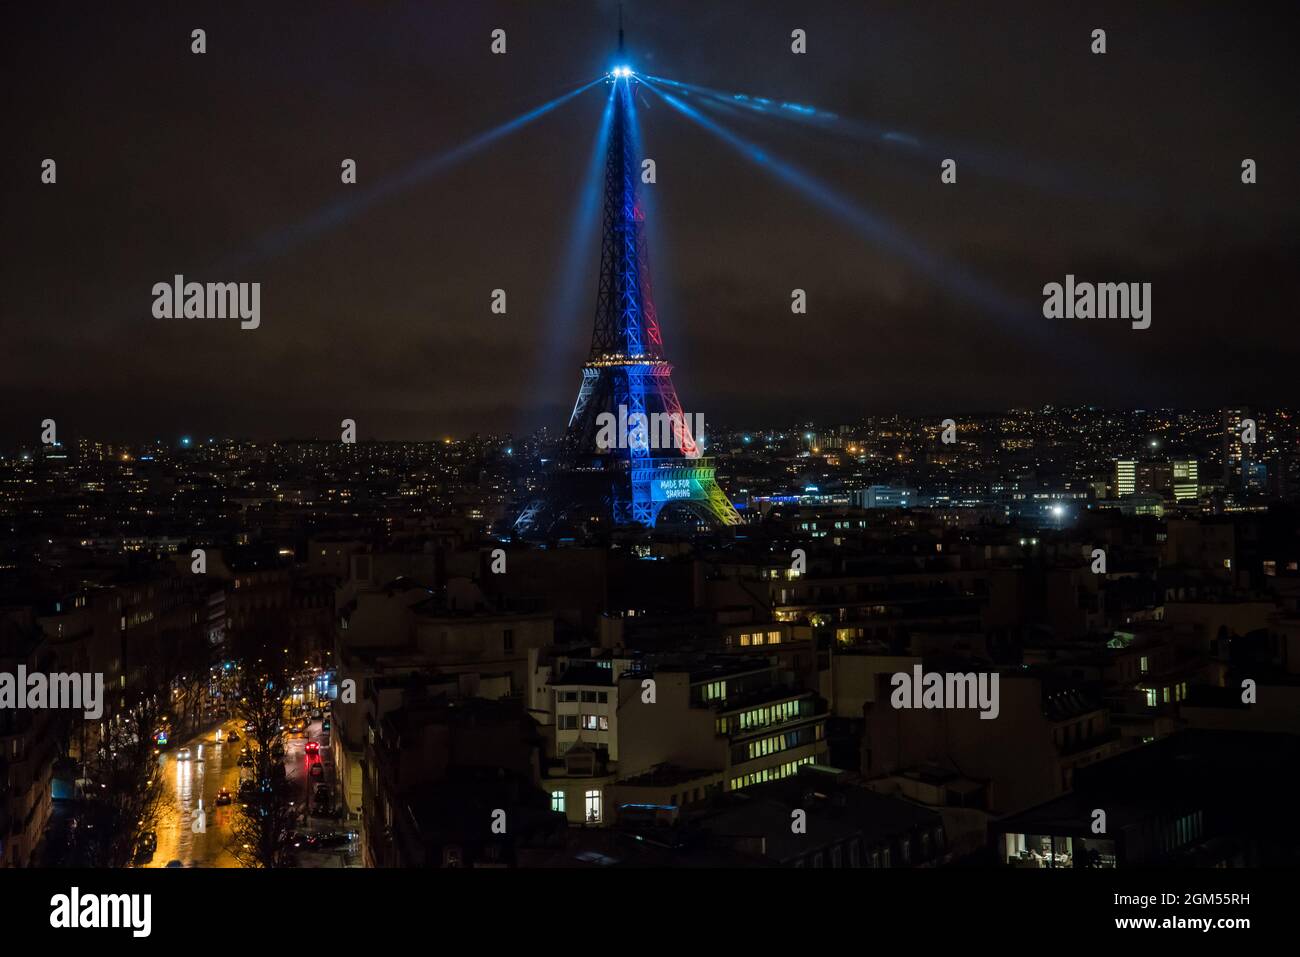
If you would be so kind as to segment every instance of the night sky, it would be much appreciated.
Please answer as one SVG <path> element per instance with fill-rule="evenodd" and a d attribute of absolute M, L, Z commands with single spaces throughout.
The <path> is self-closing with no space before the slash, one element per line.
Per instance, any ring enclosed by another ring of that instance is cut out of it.
<path fill-rule="evenodd" d="M 977 275 L 1023 307 L 1018 317 L 994 315 L 828 214 L 648 93 L 638 98 L 646 154 L 657 161 L 651 264 L 664 339 L 684 409 L 745 426 L 888 412 L 960 414 L 1050 402 L 1118 405 L 1294 404 L 1300 310 L 1296 31 L 1279 6 L 1200 3 L 719 2 L 627 0 L 628 63 L 647 74 L 814 106 L 919 141 L 919 150 L 834 136 L 787 120 L 710 114 L 934 253 Z M 0 172 L 4 231 L 0 317 L 0 440 L 36 442 L 41 418 L 56 418 L 61 437 L 337 437 L 340 418 L 356 418 L 360 438 L 423 438 L 564 424 L 590 340 L 599 250 L 594 230 L 571 311 L 558 316 L 559 283 L 604 101 L 601 84 L 470 158 L 267 255 L 263 241 L 604 73 L 614 61 L 615 2 L 124 2 L 11 4 L 1 13 L 7 98 Z M 1043 319 L 1041 286 L 1069 274 L 1094 281 L 1152 282 L 1153 327 L 1135 332 L 1123 321 Z M 196 281 L 260 281 L 262 327 L 242 332 L 237 321 L 152 319 L 152 287 L 179 272 Z M 958 184 L 939 183 L 941 157 L 958 159 Z M 790 291 L 808 290 L 808 316 L 790 315 Z M 340 161 L 358 160 L 359 185 L 340 184 Z M 790 53 L 790 30 L 808 30 L 808 54 Z M 1089 52 L 1092 28 L 1107 29 L 1109 53 Z M 488 311 L 494 287 L 508 291 L 508 315 Z M 57 159 L 58 185 L 40 184 L 43 158 Z M 509 53 L 491 56 L 489 34 L 505 28 Z M 1256 159 L 1259 183 L 1242 185 L 1239 164 Z M 207 30 L 207 54 L 189 52 L 193 28 Z"/>

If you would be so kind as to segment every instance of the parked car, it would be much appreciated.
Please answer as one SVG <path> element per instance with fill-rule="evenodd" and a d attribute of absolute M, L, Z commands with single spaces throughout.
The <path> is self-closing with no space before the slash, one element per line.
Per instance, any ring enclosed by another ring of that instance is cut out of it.
<path fill-rule="evenodd" d="M 324 772 L 323 765 L 318 763 L 311 765 L 309 772 L 310 776 L 314 778 L 320 778 L 324 776 Z"/>
<path fill-rule="evenodd" d="M 310 835 L 305 842 L 310 849 L 317 849 L 342 846 L 351 842 L 356 836 L 355 832 L 347 831 L 330 831 Z"/>
<path fill-rule="evenodd" d="M 218 792 L 215 799 L 215 805 L 220 806 L 232 804 L 232 795 L 228 788 L 223 787 Z"/>
<path fill-rule="evenodd" d="M 235 729 L 232 729 L 227 736 L 226 739 L 228 742 L 233 743 L 237 742 L 241 739 L 238 733 Z"/>
<path fill-rule="evenodd" d="M 152 830 L 148 830 L 141 835 L 136 845 L 133 857 L 136 864 L 146 863 L 151 860 L 157 848 L 157 834 Z"/>

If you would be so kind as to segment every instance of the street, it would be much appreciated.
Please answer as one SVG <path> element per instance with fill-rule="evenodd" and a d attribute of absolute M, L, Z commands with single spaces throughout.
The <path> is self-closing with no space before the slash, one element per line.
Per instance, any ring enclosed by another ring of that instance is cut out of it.
<path fill-rule="evenodd" d="M 237 720 L 222 723 L 222 742 L 217 742 L 213 728 L 167 751 L 160 757 L 166 793 L 157 828 L 158 849 L 145 867 L 236 867 L 240 866 L 228 849 L 232 836 L 232 825 L 239 810 L 238 791 L 241 770 L 236 762 L 247 741 Z M 306 742 L 317 741 L 324 759 L 328 761 L 327 735 L 322 733 L 320 720 L 309 723 L 306 737 L 284 735 L 286 777 L 299 801 L 309 801 L 316 786 L 324 782 L 334 788 L 333 764 L 326 763 L 324 777 L 309 777 Z M 360 866 L 360 849 L 356 842 L 334 850 L 316 852 L 298 851 L 299 864 L 304 867 Z M 303 833 L 346 829 L 342 823 L 313 818 L 314 827 L 299 827 Z M 206 832 L 196 834 L 192 828 L 192 814 L 201 798 L 206 815 Z M 216 794 L 223 787 L 229 790 L 235 802 L 219 807 L 215 805 Z M 232 744 L 224 740 L 232 729 L 240 731 L 240 739 Z M 191 754 L 189 761 L 176 758 L 182 747 L 189 747 Z"/>

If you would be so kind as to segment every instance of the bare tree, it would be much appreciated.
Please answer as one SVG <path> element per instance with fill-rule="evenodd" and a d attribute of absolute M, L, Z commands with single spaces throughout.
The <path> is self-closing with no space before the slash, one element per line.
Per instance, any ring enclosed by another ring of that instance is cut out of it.
<path fill-rule="evenodd" d="M 168 713 L 168 695 L 160 691 L 139 698 L 104 724 L 97 747 L 89 751 L 84 764 L 85 794 L 82 813 L 70 841 L 72 863 L 82 866 L 103 867 L 124 867 L 132 862 L 136 850 L 145 834 L 156 830 L 165 794 L 159 757 L 155 752 L 154 735 Z"/>
<path fill-rule="evenodd" d="M 247 739 L 256 745 L 251 794 L 240 794 L 241 802 L 232 830 L 231 852 L 242 866 L 264 868 L 291 866 L 293 861 L 292 848 L 289 837 L 299 811 L 294 800 L 293 790 L 285 778 L 283 764 L 271 754 L 283 741 L 282 727 L 289 690 L 288 676 L 281 670 L 268 672 L 254 664 L 242 665 L 238 681 L 238 695 L 234 705 L 235 715 L 249 726 Z"/>

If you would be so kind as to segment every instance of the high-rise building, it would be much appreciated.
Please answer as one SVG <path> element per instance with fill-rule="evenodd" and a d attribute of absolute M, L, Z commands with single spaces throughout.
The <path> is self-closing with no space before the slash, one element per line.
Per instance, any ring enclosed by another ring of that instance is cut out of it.
<path fill-rule="evenodd" d="M 1179 501 L 1196 500 L 1199 496 L 1199 472 L 1197 459 L 1172 460 L 1172 490 L 1175 500 Z"/>
<path fill-rule="evenodd" d="M 1222 410 L 1222 439 L 1223 481 L 1225 486 L 1232 487 L 1241 484 L 1244 468 L 1252 459 L 1251 444 L 1243 441 L 1244 421 L 1252 418 L 1250 410 L 1243 407 Z"/>
<path fill-rule="evenodd" d="M 1134 494 L 1137 486 L 1137 468 L 1138 464 L 1136 460 L 1126 459 L 1128 460 L 1115 460 L 1115 476 L 1114 480 L 1115 492 L 1117 497 Z"/>

